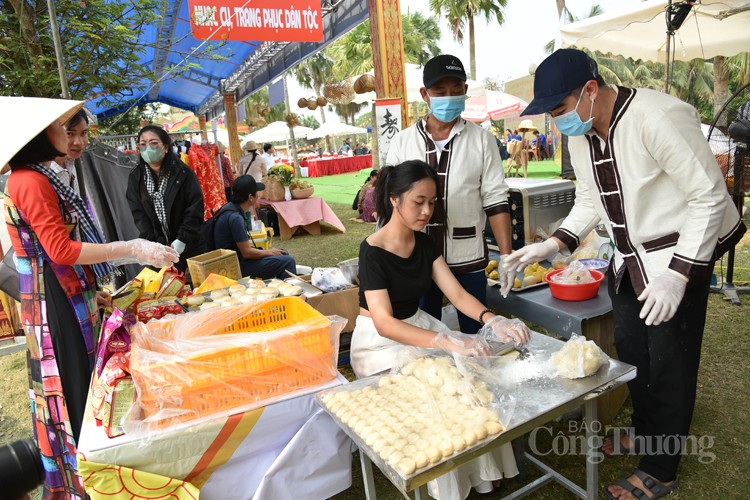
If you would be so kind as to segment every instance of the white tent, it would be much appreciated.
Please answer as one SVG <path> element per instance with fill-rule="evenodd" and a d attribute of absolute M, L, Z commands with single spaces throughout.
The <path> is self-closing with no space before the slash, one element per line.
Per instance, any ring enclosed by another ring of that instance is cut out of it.
<path fill-rule="evenodd" d="M 309 140 L 323 138 L 327 136 L 354 135 L 367 133 L 367 129 L 342 123 L 327 122 L 318 128 L 307 134 L 306 138 Z"/>
<path fill-rule="evenodd" d="M 423 101 L 419 90 L 423 85 L 423 68 L 414 64 L 406 63 L 405 68 L 406 84 L 407 98 L 408 102 Z M 483 83 L 472 80 L 467 80 L 468 90 L 467 95 L 474 96 L 482 95 L 486 88 Z M 374 101 L 376 97 L 375 91 L 361 94 L 356 94 L 353 102 L 358 103 L 369 103 Z M 371 70 L 368 74 L 374 74 Z"/>
<path fill-rule="evenodd" d="M 290 138 L 290 131 L 286 121 L 275 121 L 265 127 L 255 131 L 245 137 L 245 140 L 252 140 L 258 142 L 275 142 L 288 141 Z M 311 128 L 302 126 L 297 126 L 293 130 L 296 139 L 304 138 L 309 133 L 313 131 Z"/>
<path fill-rule="evenodd" d="M 561 27 L 561 41 L 563 48 L 572 46 L 639 59 L 665 63 L 666 59 L 666 35 L 665 12 L 668 0 L 649 0 L 628 7 L 610 12 Z M 696 4 L 675 34 L 674 43 L 674 59 L 688 61 L 696 58 L 709 59 L 719 55 L 730 57 L 750 49 L 750 0 L 702 0 L 700 4 Z"/>

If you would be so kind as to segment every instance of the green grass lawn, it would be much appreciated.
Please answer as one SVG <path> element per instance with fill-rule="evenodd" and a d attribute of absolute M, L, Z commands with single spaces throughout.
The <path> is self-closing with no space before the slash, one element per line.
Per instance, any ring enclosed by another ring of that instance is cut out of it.
<path fill-rule="evenodd" d="M 737 307 L 728 303 L 721 294 L 712 293 L 709 300 L 696 405 L 691 434 L 712 440 L 711 452 L 716 458 L 709 463 L 701 463 L 698 456 L 686 456 L 680 465 L 680 488 L 669 499 L 705 499 L 750 498 L 750 487 L 746 480 L 750 451 L 750 421 L 747 410 L 750 381 L 750 318 L 747 311 L 750 306 L 750 294 L 740 296 L 744 305 Z M 345 234 L 323 223 L 321 236 L 299 234 L 288 241 L 274 240 L 274 246 L 288 249 L 299 263 L 315 267 L 332 266 L 343 260 L 357 256 L 360 242 L 374 230 L 374 225 L 350 221 L 358 214 L 350 208 L 353 197 L 369 174 L 369 169 L 360 172 L 308 180 L 315 186 L 315 195 L 325 199 L 346 227 Z M 24 351 L 0 357 L 0 375 L 4 381 L 0 395 L 0 444 L 31 436 Z M 542 457 L 546 462 L 580 484 L 585 484 L 585 462 L 581 456 Z M 637 466 L 637 460 L 633 458 L 608 459 L 600 464 L 600 481 L 602 485 L 618 480 Z M 750 283 L 750 235 L 737 247 L 734 283 Z M 359 460 L 355 455 L 352 487 L 333 498 L 340 500 L 359 500 L 365 497 L 360 472 Z M 404 498 L 376 468 L 375 478 L 378 497 L 386 500 Z M 559 167 L 552 161 L 530 162 L 530 176 L 559 177 Z M 574 498 L 571 494 L 561 487 L 554 485 L 539 490 L 531 498 L 548 499 Z M 523 481 L 507 480 L 504 495 L 540 476 L 533 467 L 528 467 L 528 475 Z M 619 426 L 629 426 L 630 406 L 629 400 L 614 423 Z M 568 422 L 562 421 L 553 425 L 554 432 L 568 433 Z M 347 366 L 340 369 L 350 380 L 354 376 Z M 717 275 L 727 264 L 726 256 L 717 266 Z M 473 494 L 470 498 L 483 498 Z"/>

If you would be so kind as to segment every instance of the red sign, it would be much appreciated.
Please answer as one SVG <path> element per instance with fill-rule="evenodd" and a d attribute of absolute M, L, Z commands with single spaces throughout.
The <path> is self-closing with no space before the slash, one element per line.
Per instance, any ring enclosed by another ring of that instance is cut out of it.
<path fill-rule="evenodd" d="M 192 33 L 196 39 L 262 41 L 318 42 L 323 40 L 323 28 L 321 0 L 188 0 L 189 11 Z"/>

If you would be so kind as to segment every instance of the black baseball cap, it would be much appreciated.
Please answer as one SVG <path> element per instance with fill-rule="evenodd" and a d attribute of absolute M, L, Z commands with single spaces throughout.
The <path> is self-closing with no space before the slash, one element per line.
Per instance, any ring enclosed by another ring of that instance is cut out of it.
<path fill-rule="evenodd" d="M 425 88 L 428 89 L 440 80 L 447 77 L 453 77 L 465 82 L 467 78 L 463 63 L 455 56 L 445 54 L 431 58 L 425 65 L 423 71 L 423 83 Z"/>
<path fill-rule="evenodd" d="M 581 87 L 588 81 L 597 79 L 599 74 L 597 63 L 584 52 L 576 49 L 559 49 L 545 59 L 536 69 L 534 83 L 534 98 L 526 109 L 522 112 L 520 116 L 542 114 L 548 112 L 557 107 L 570 92 Z"/>
<path fill-rule="evenodd" d="M 232 197 L 233 201 L 236 199 L 246 200 L 249 195 L 255 195 L 256 193 L 265 189 L 265 185 L 256 181 L 251 175 L 240 175 L 233 183 L 231 188 L 232 190 Z"/>

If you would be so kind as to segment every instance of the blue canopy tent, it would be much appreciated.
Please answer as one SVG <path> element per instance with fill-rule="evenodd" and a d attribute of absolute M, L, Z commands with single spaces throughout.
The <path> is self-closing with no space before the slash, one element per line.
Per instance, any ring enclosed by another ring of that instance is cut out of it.
<path fill-rule="evenodd" d="M 195 39 L 191 34 L 187 0 L 169 0 L 160 25 L 147 27 L 141 34 L 139 42 L 148 47 L 139 63 L 154 69 L 154 80 L 134 82 L 132 89 L 116 95 L 108 95 L 105 88 L 87 103 L 87 108 L 100 120 L 126 111 L 133 106 L 157 102 L 185 109 L 199 115 L 205 114 L 210 121 L 224 112 L 222 93 L 234 93 L 237 103 L 264 86 L 305 58 L 317 52 L 368 18 L 367 0 L 322 0 L 323 13 L 324 39 L 316 43 L 244 41 L 206 41 L 216 47 L 212 54 L 221 57 L 202 56 L 190 56 L 204 41 Z M 178 66 L 177 71 L 168 72 L 173 66 Z"/>

